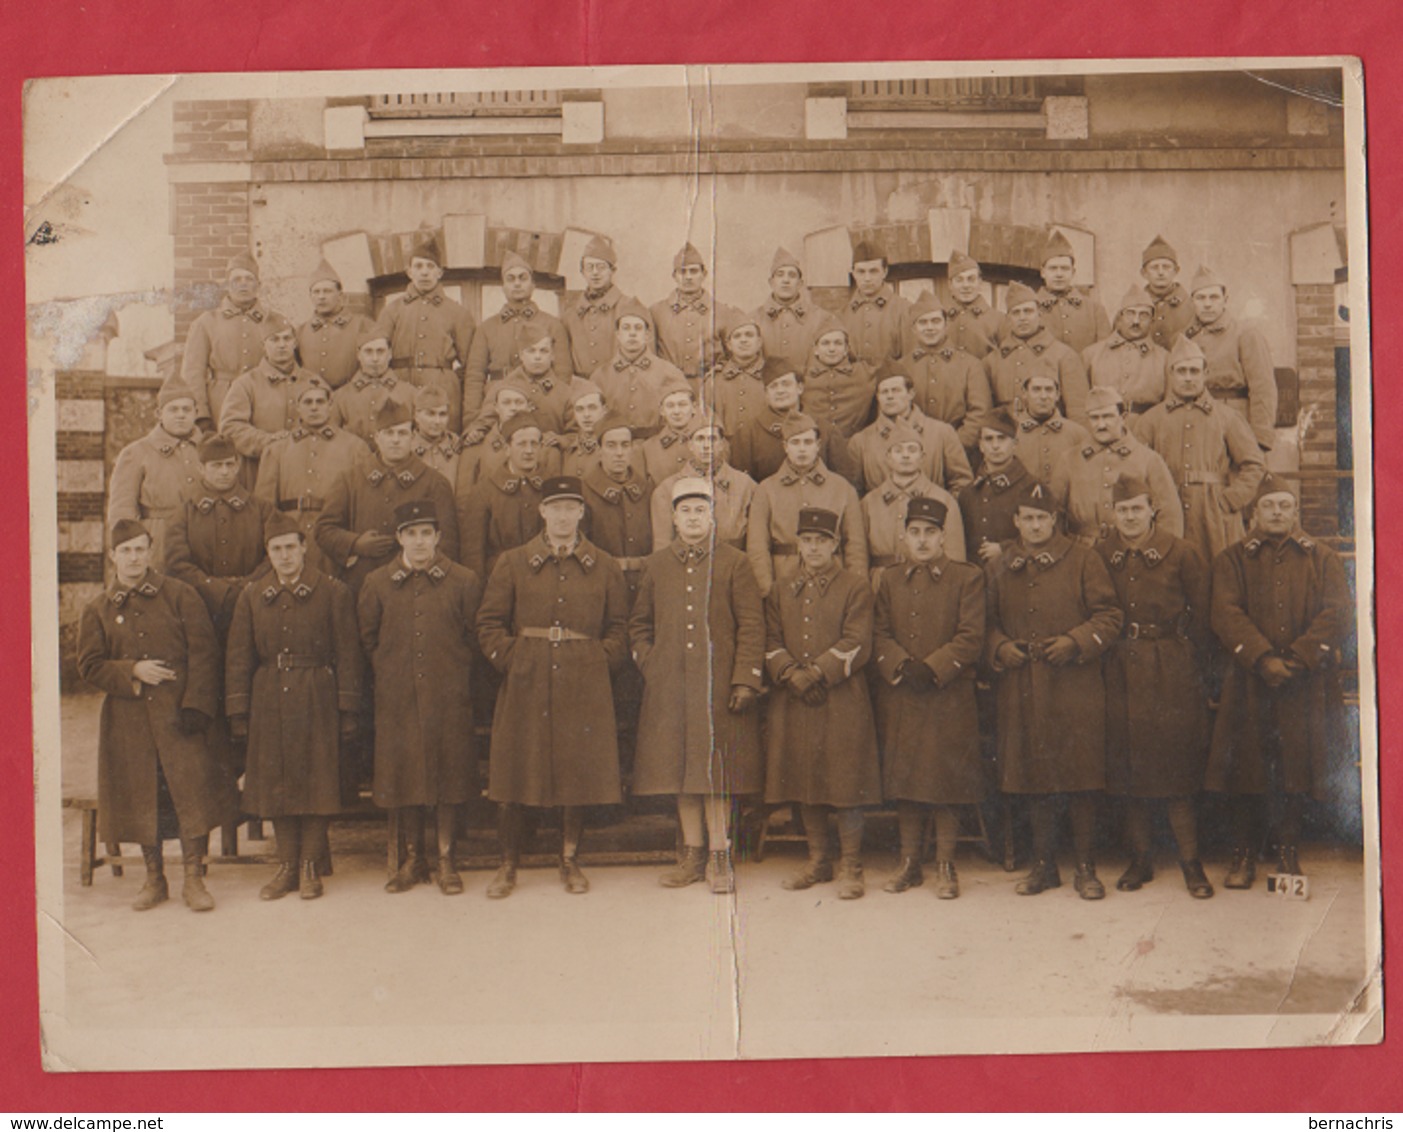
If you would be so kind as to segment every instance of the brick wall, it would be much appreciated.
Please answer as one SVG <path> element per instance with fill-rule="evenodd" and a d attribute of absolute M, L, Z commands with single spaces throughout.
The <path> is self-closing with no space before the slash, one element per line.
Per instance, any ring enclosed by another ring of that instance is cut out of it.
<path fill-rule="evenodd" d="M 1321 537 L 1340 534 L 1336 480 L 1326 476 L 1312 477 L 1311 470 L 1330 471 L 1338 467 L 1337 455 L 1336 384 L 1334 326 L 1335 291 L 1333 284 L 1299 284 L 1294 287 L 1297 360 L 1302 414 L 1301 420 L 1302 516 L 1305 529 Z"/>
<path fill-rule="evenodd" d="M 215 305 L 229 257 L 250 250 L 249 207 L 249 184 L 245 181 L 191 183 L 177 180 L 173 185 L 172 226 L 175 249 L 175 340 L 183 344 L 190 324 L 198 313 Z M 204 100 L 174 104 L 174 147 L 170 162 L 175 165 L 198 162 L 249 161 L 249 103 L 245 100 Z"/>
<path fill-rule="evenodd" d="M 83 606 L 101 591 L 104 576 L 103 527 L 106 479 L 112 462 L 104 457 L 104 436 L 108 419 L 105 401 L 105 377 L 101 372 L 61 372 L 56 379 L 57 415 L 57 531 L 61 676 L 66 687 L 76 678 L 75 652 L 78 616 Z"/>

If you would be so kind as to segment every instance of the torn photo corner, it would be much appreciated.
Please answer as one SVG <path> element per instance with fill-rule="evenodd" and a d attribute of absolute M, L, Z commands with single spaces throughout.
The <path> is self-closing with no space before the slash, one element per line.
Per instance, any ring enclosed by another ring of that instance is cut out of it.
<path fill-rule="evenodd" d="M 1356 59 L 851 64 L 78 77 L 32 80 L 24 94 L 39 985 L 46 1068 L 85 1071 L 1176 1050 L 1377 1043 L 1383 1027 L 1363 80 Z"/>

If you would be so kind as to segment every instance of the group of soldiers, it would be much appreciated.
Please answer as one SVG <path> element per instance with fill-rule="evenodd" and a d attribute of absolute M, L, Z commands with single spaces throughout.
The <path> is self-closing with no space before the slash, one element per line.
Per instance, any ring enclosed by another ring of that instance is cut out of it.
<path fill-rule="evenodd" d="M 113 582 L 81 617 L 78 668 L 103 692 L 99 814 L 105 839 L 140 843 L 148 870 L 136 908 L 167 899 L 161 840 L 180 837 L 189 907 L 214 906 L 203 879 L 209 831 L 242 812 L 272 819 L 280 867 L 261 897 L 322 894 L 329 818 L 341 812 L 357 751 L 366 752 L 375 803 L 397 813 L 407 852 L 385 887 L 464 889 L 453 859 L 464 804 L 479 796 L 475 727 L 491 721 L 487 797 L 497 804 L 502 863 L 486 895 L 510 895 L 533 812 L 561 808 L 560 881 L 573 894 L 589 890 L 577 856 L 588 810 L 647 795 L 676 797 L 681 853 L 661 883 L 733 892 L 732 798 L 794 807 L 810 850 L 787 889 L 837 880 L 838 897 L 861 897 L 864 811 L 885 802 L 897 809 L 902 865 L 884 887 L 894 893 L 922 884 L 926 829 L 933 824 L 938 897 L 955 898 L 959 810 L 988 799 L 990 751 L 997 793 L 1026 801 L 1034 861 L 1019 894 L 1057 888 L 1059 825 L 1069 815 L 1079 895 L 1103 897 L 1092 854 L 1099 798 L 1120 798 L 1130 862 L 1116 887 L 1135 891 L 1152 878 L 1153 808 L 1164 806 L 1190 894 L 1214 895 L 1199 859 L 1196 798 L 1204 788 L 1231 796 L 1233 855 L 1225 886 L 1250 888 L 1269 819 L 1277 870 L 1295 874 L 1306 799 L 1323 796 L 1342 725 L 1337 669 L 1353 610 L 1340 558 L 1301 530 L 1296 488 L 1264 470 L 1276 413 L 1276 384 L 1263 336 L 1226 314 L 1227 286 L 1204 267 L 1183 287 L 1174 250 L 1159 237 L 1143 251 L 1142 276 L 1110 320 L 1091 289 L 1076 286 L 1072 246 L 1054 230 L 1044 250 L 1040 290 L 1013 283 L 995 311 L 973 259 L 952 255 L 945 295 L 898 296 L 880 247 L 854 248 L 851 294 L 835 314 L 815 304 L 793 255 L 775 253 L 769 300 L 748 314 L 717 303 L 691 244 L 674 257 L 675 291 L 649 308 L 618 291 L 612 242 L 596 236 L 580 260 L 585 290 L 566 296 L 559 320 L 535 304 L 530 264 L 509 252 L 500 267 L 505 306 L 479 324 L 442 289 L 443 257 L 427 232 L 409 256 L 408 287 L 373 321 L 348 309 L 339 278 L 324 262 L 310 280 L 313 317 L 297 328 L 261 303 L 256 261 L 236 256 L 219 306 L 194 321 L 179 374 L 160 389 L 157 426 L 118 456 L 108 496 Z"/>

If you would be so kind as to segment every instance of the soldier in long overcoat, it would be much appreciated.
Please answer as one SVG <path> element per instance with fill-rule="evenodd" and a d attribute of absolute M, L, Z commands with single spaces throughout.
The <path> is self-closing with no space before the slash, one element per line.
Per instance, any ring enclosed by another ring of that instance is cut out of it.
<path fill-rule="evenodd" d="M 1181 334 L 1192 322 L 1194 317 L 1193 305 L 1188 292 L 1178 280 L 1179 266 L 1177 252 L 1162 236 L 1157 235 L 1143 251 L 1141 274 L 1145 281 L 1146 290 L 1154 305 L 1150 333 L 1152 340 L 1164 350 L 1170 351 Z"/>
<path fill-rule="evenodd" d="M 158 563 L 164 561 L 164 537 L 167 524 L 177 515 L 185 496 L 201 479 L 197 449 L 204 435 L 195 423 L 197 411 L 195 394 L 183 381 L 171 377 L 158 390 L 158 423 L 145 435 L 125 446 L 115 461 L 109 482 L 106 519 L 109 529 L 124 518 L 142 523 L 152 538 L 151 558 Z"/>
<path fill-rule="evenodd" d="M 1206 391 L 1206 361 L 1194 339 L 1179 338 L 1169 358 L 1170 392 L 1166 400 L 1135 421 L 1133 433 L 1163 458 L 1180 495 L 1184 516 L 1184 535 L 1210 563 L 1222 551 L 1244 536 L 1242 513 L 1252 501 L 1265 470 L 1264 457 L 1249 425 L 1238 413 L 1228 410 Z"/>
<path fill-rule="evenodd" d="M 919 436 L 923 444 L 922 470 L 926 477 L 955 494 L 974 479 L 969 462 L 955 428 L 943 420 L 930 417 L 914 406 L 914 381 L 904 370 L 894 369 L 877 375 L 876 391 L 879 413 L 875 420 L 849 439 L 849 455 L 860 470 L 862 490 L 872 490 L 887 478 L 887 453 L 894 427 L 899 423 Z"/>
<path fill-rule="evenodd" d="M 1067 419 L 1057 407 L 1061 389 L 1054 374 L 1033 374 L 1024 386 L 1020 412 L 1016 416 L 1018 431 L 1016 453 L 1020 462 L 1033 477 L 1048 484 L 1063 454 L 1070 450 L 1080 449 L 1090 442 L 1091 434 L 1084 425 Z"/>
<path fill-rule="evenodd" d="M 978 566 L 952 560 L 944 554 L 943 533 L 948 519 L 959 522 L 938 499 L 911 499 L 905 518 L 903 562 L 882 573 L 875 600 L 873 662 L 878 672 L 876 718 L 882 758 L 883 797 L 897 804 L 902 867 L 884 888 L 896 893 L 923 883 L 921 852 L 927 814 L 934 808 L 939 898 L 958 897 L 958 880 L 954 864 L 960 806 L 980 803 L 985 795 L 975 684 L 976 667 L 983 653 L 986 610 L 984 574 Z"/>
<path fill-rule="evenodd" d="M 222 647 L 238 595 L 246 585 L 268 569 L 263 528 L 273 509 L 271 504 L 250 494 L 239 482 L 240 457 L 227 437 L 217 434 L 200 442 L 201 483 L 188 495 L 178 515 L 167 528 L 164 573 L 193 586 L 203 598 Z"/>
<path fill-rule="evenodd" d="M 757 702 L 763 683 L 765 632 L 763 602 L 744 553 L 715 538 L 710 482 L 694 477 L 676 480 L 672 490 L 676 538 L 649 557 L 629 624 L 632 653 L 645 681 L 631 794 L 676 796 L 684 849 L 678 865 L 660 878 L 665 887 L 681 887 L 706 879 L 709 843 L 712 892 L 734 891 L 728 824 L 732 797 L 762 792 L 763 763 Z"/>
<path fill-rule="evenodd" d="M 1100 899 L 1105 895 L 1091 856 L 1096 797 L 1105 787 L 1105 693 L 1101 657 L 1117 638 L 1124 619 L 1104 563 L 1094 552 L 1057 531 L 1058 508 L 1046 486 L 1033 481 L 1024 487 L 1015 519 L 1020 538 L 1005 550 L 989 582 L 987 656 L 997 680 L 998 754 L 1002 791 L 1031 796 L 1035 865 L 1016 890 L 1030 896 L 1061 884 L 1055 855 L 1061 801 L 1068 796 L 1077 867 L 1075 885 L 1083 899 Z"/>
<path fill-rule="evenodd" d="M 786 460 L 784 433 L 786 420 L 801 415 L 810 420 L 800 407 L 804 384 L 798 373 L 781 360 L 766 359 L 762 371 L 764 401 L 737 433 L 731 435 L 733 464 L 759 483 L 778 472 Z M 832 423 L 824 419 L 815 419 L 819 432 L 820 458 L 826 467 L 855 485 L 861 479 L 857 466 L 850 454 L 847 441 Z"/>
<path fill-rule="evenodd" d="M 1022 490 L 1031 477 L 1016 455 L 1018 424 L 1005 407 L 991 411 L 980 428 L 981 468 L 974 482 L 959 492 L 958 505 L 965 532 L 964 542 L 967 558 L 991 568 L 1001 555 L 1003 544 L 1018 537 L 1014 519 Z"/>
<path fill-rule="evenodd" d="M 898 563 L 904 557 L 907 517 L 910 504 L 919 499 L 938 500 L 948 513 L 942 525 L 942 554 L 961 563 L 967 559 L 965 539 L 959 507 L 955 497 L 922 471 L 924 438 L 899 420 L 889 431 L 886 461 L 890 474 L 881 484 L 864 496 L 861 503 L 869 561 L 875 585 L 885 567 Z"/>
<path fill-rule="evenodd" d="M 255 481 L 258 462 L 264 450 L 273 442 L 290 434 L 298 422 L 297 397 L 309 382 L 322 380 L 295 363 L 296 335 L 291 324 L 275 314 L 264 321 L 264 356 L 257 365 L 239 376 L 230 387 L 220 413 L 220 431 L 229 437 L 246 461 L 251 483 Z"/>
<path fill-rule="evenodd" d="M 505 461 L 491 465 L 468 493 L 457 500 L 458 523 L 463 561 L 479 578 L 488 578 L 501 554 L 534 538 L 541 530 L 540 502 L 543 479 L 539 466 L 543 432 L 540 422 L 532 412 L 516 414 L 501 428 L 507 444 Z"/>
<path fill-rule="evenodd" d="M 391 347 L 391 366 L 400 378 L 416 387 L 432 385 L 442 388 L 450 404 L 450 431 L 459 432 L 462 427 L 463 387 L 461 374 L 475 335 L 475 321 L 467 309 L 446 294 L 441 285 L 444 260 L 435 235 L 426 232 L 417 238 L 411 251 L 408 267 L 409 284 L 403 294 L 387 303 L 376 326 L 388 339 Z"/>
<path fill-rule="evenodd" d="M 461 445 L 460 436 L 448 430 L 449 408 L 445 393 L 437 387 L 427 386 L 415 390 L 413 402 L 414 410 L 414 434 L 410 450 L 429 467 L 440 473 L 450 485 L 455 483 Z"/>
<path fill-rule="evenodd" d="M 556 437 L 565 433 L 570 423 L 570 411 L 576 378 L 559 376 L 555 350 L 559 349 L 551 328 L 539 320 L 517 322 L 514 338 L 518 363 L 503 376 L 487 384 L 479 410 L 471 424 L 464 430 L 464 444 L 474 447 L 490 434 L 494 426 L 504 422 L 497 395 L 504 381 L 521 388 L 548 436 Z"/>
<path fill-rule="evenodd" d="M 705 409 L 719 417 L 729 437 L 735 438 L 765 405 L 765 389 L 762 375 L 766 362 L 757 315 L 736 313 L 729 318 L 724 328 L 725 352 L 708 374 L 702 386 L 701 403 Z"/>
<path fill-rule="evenodd" d="M 768 596 L 773 586 L 795 567 L 798 559 L 798 524 L 802 510 L 815 507 L 831 511 L 841 516 L 837 534 L 843 566 L 864 577 L 868 568 L 868 555 L 860 501 L 853 486 L 830 470 L 820 457 L 822 434 L 818 423 L 803 413 L 786 417 L 782 425 L 786 460 L 779 470 L 758 485 L 751 506 L 747 536 L 747 553 L 762 593 Z"/>
<path fill-rule="evenodd" d="M 850 346 L 847 329 L 833 314 L 824 312 L 818 321 L 812 353 L 803 374 L 802 408 L 805 413 L 829 424 L 844 438 L 851 438 L 871 421 L 874 409 L 875 373 L 873 367 L 858 359 Z"/>
<path fill-rule="evenodd" d="M 653 353 L 654 332 L 649 312 L 637 300 L 629 299 L 619 305 L 615 317 L 616 347 L 611 357 L 593 371 L 589 378 L 602 390 L 608 410 L 624 417 L 640 440 L 659 430 L 659 412 L 664 390 L 678 383 L 687 384 L 683 372 L 671 363 Z"/>
<path fill-rule="evenodd" d="M 358 370 L 358 345 L 362 336 L 373 329 L 374 323 L 369 317 L 349 309 L 340 277 L 327 261 L 323 258 L 309 280 L 309 293 L 313 307 L 312 316 L 297 330 L 297 351 L 302 366 L 322 379 L 333 390 L 340 389 Z"/>
<path fill-rule="evenodd" d="M 181 360 L 181 378 L 197 400 L 196 421 L 212 431 L 220 417 L 223 400 L 234 380 L 241 374 L 258 364 L 263 355 L 263 323 L 274 314 L 259 297 L 259 266 L 250 254 L 242 253 L 230 258 L 225 275 L 225 290 L 216 309 L 200 314 L 190 326 Z"/>
<path fill-rule="evenodd" d="M 1348 582 L 1339 556 L 1303 532 L 1299 524 L 1299 499 L 1291 484 L 1269 473 L 1259 485 L 1253 526 L 1246 538 L 1225 550 L 1213 563 L 1212 627 L 1231 658 L 1215 723 L 1205 788 L 1233 796 L 1235 851 L 1225 887 L 1248 888 L 1253 883 L 1263 805 L 1273 808 L 1279 872 L 1299 874 L 1298 846 L 1306 798 L 1326 799 L 1331 781 L 1331 758 L 1346 749 L 1339 681 L 1339 650 L 1351 631 L 1352 608 Z"/>
<path fill-rule="evenodd" d="M 370 457 L 370 448 L 360 436 L 330 423 L 333 401 L 328 385 L 318 379 L 307 383 L 297 396 L 298 422 L 289 435 L 268 445 L 260 460 L 254 494 L 277 509 L 294 515 L 308 540 L 308 565 L 322 573 L 334 572 L 335 567 L 313 540 L 317 515 L 325 508 L 331 487 L 359 461 Z"/>
<path fill-rule="evenodd" d="M 501 379 L 519 366 L 518 331 L 519 326 L 542 327 L 552 343 L 551 368 L 557 382 L 568 386 L 571 375 L 571 358 L 568 332 L 560 320 L 542 309 L 533 299 L 534 277 L 530 264 L 516 252 L 508 250 L 503 254 L 500 272 L 505 302 L 496 314 L 483 320 L 474 333 L 464 370 L 463 421 L 465 428 L 473 423 L 484 403 L 486 387 L 493 381 Z"/>
<path fill-rule="evenodd" d="M 828 842 L 828 814 L 836 809 L 840 840 L 839 899 L 858 899 L 865 893 L 861 855 L 865 807 L 881 801 L 881 778 L 869 691 L 862 671 L 872 655 L 873 591 L 865 573 L 842 568 L 838 556 L 841 519 L 835 511 L 805 507 L 798 517 L 799 567 L 778 581 L 766 601 L 766 668 L 776 688 L 767 720 L 765 802 L 799 805 L 810 857 L 802 869 L 781 883 L 790 890 L 802 890 L 835 878 Z"/>
<path fill-rule="evenodd" d="M 874 243 L 862 240 L 854 249 L 852 268 L 853 288 L 840 314 L 854 357 L 874 370 L 885 363 L 903 357 L 910 305 L 887 280 L 889 265 L 885 251 Z"/>
<path fill-rule="evenodd" d="M 1207 366 L 1207 388 L 1213 396 L 1238 412 L 1246 419 L 1262 451 L 1271 451 L 1275 441 L 1275 427 L 1279 394 L 1269 346 L 1264 334 L 1254 326 L 1240 323 L 1227 312 L 1227 286 L 1216 273 L 1205 267 L 1199 267 L 1189 287 L 1195 310 L 1194 320 L 1183 332 L 1184 338 L 1196 341 L 1205 355 Z"/>
<path fill-rule="evenodd" d="M 554 477 L 543 484 L 541 537 L 503 554 L 488 580 L 477 623 L 479 643 L 488 661 L 504 675 L 492 729 L 488 797 L 500 804 L 499 821 L 503 863 L 488 890 L 488 897 L 503 898 L 514 890 L 522 837 L 522 807 L 564 807 L 561 878 L 568 893 L 585 893 L 590 887 L 576 860 L 587 806 L 618 804 L 622 798 L 611 674 L 628 661 L 628 594 L 619 564 L 579 533 L 585 507 L 582 485 L 573 477 Z"/>
<path fill-rule="evenodd" d="M 382 405 L 375 419 L 375 452 L 360 459 L 332 485 L 324 509 L 317 515 L 315 535 L 322 552 L 335 564 L 343 579 L 357 592 L 370 572 L 394 558 L 399 548 L 393 534 L 395 511 L 400 504 L 415 500 L 432 500 L 437 508 L 442 534 L 439 551 L 456 562 L 460 551 L 452 489 L 446 480 L 412 453 L 413 438 L 410 407 L 393 398 Z"/>
<path fill-rule="evenodd" d="M 1092 387 L 1110 387 L 1121 394 L 1131 421 L 1163 400 L 1166 393 L 1166 366 L 1169 354 L 1149 337 L 1155 304 L 1142 287 L 1132 286 L 1121 300 L 1112 333 L 1083 350 L 1082 355 Z"/>
<path fill-rule="evenodd" d="M 150 569 L 152 537 L 138 521 L 124 518 L 112 526 L 110 556 L 115 569 L 114 583 L 83 610 L 78 631 L 77 668 L 83 679 L 105 693 L 99 722 L 98 811 L 101 840 L 140 844 L 147 876 L 132 907 L 145 911 L 168 898 L 161 845 L 165 838 L 180 837 L 184 867 L 183 901 L 194 911 L 210 910 L 214 904 L 202 880 L 209 830 L 234 819 L 238 811 L 237 789 L 225 763 L 209 752 L 205 732 L 218 709 L 220 649 L 205 604 L 191 586 Z"/>
<path fill-rule="evenodd" d="M 980 426 L 992 408 L 992 394 L 987 373 L 977 357 L 958 348 L 948 335 L 948 315 L 931 292 L 925 292 L 909 310 L 916 340 L 904 369 L 913 382 L 915 407 L 926 415 L 943 421 L 955 429 L 962 445 L 971 454 L 977 450 Z"/>
<path fill-rule="evenodd" d="M 811 360 L 822 310 L 814 301 L 804 284 L 801 265 L 793 255 L 781 247 L 776 250 L 772 262 L 769 279 L 771 295 L 754 313 L 760 328 L 765 358 L 782 363 L 802 375 Z"/>
<path fill-rule="evenodd" d="M 474 671 L 477 610 L 483 590 L 477 574 L 438 553 L 440 533 L 435 505 L 424 500 L 400 504 L 394 517 L 401 555 L 369 576 L 357 599 L 360 639 L 375 676 L 375 750 L 373 796 L 376 805 L 398 811 L 407 846 L 406 858 L 384 887 L 398 894 L 429 878 L 430 868 L 425 846 L 426 809 L 434 811 L 437 835 L 437 884 L 445 895 L 459 894 L 464 886 L 453 862 L 460 808 L 478 795 L 471 675 Z"/>
<path fill-rule="evenodd" d="M 680 479 L 698 477 L 709 481 L 712 489 L 711 507 L 716 540 L 727 543 L 741 550 L 745 549 L 749 511 L 757 486 L 754 480 L 729 462 L 729 441 L 719 418 L 700 413 L 688 424 L 688 462 L 677 473 L 658 482 L 654 489 L 650 507 L 654 547 L 664 547 L 673 537 L 672 489 Z"/>
<path fill-rule="evenodd" d="M 1123 797 L 1131 862 L 1115 886 L 1122 891 L 1135 891 L 1154 877 L 1151 855 L 1151 801 L 1162 801 L 1178 845 L 1181 868 L 1190 894 L 1202 899 L 1214 895 L 1199 859 L 1195 799 L 1202 787 L 1209 739 L 1206 664 L 1209 641 L 1209 567 L 1196 548 L 1159 526 L 1149 485 L 1138 477 L 1122 477 L 1113 487 L 1115 531 L 1095 548 L 1106 564 L 1124 615 L 1122 634 L 1107 653 L 1104 665 L 1107 709 L 1107 793 Z"/>
<path fill-rule="evenodd" d="M 391 347 L 387 333 L 381 328 L 373 327 L 359 337 L 357 352 L 359 367 L 350 379 L 333 393 L 330 414 L 330 422 L 367 442 L 372 438 L 374 417 L 382 404 L 392 396 L 402 400 L 413 400 L 413 387 L 399 388 L 402 383 L 391 367 Z"/>
<path fill-rule="evenodd" d="M 1092 287 L 1073 285 L 1076 272 L 1074 250 L 1071 244 L 1060 231 L 1053 230 L 1045 243 L 1041 260 L 1042 285 L 1036 293 L 1044 324 L 1055 339 L 1064 343 L 1078 354 L 1094 343 L 1108 336 L 1111 328 L 1105 309 L 1095 296 Z M 1069 406 L 1069 415 L 1077 415 Z M 1009 306 L 1012 311 L 1013 301 L 1010 297 Z"/>
<path fill-rule="evenodd" d="M 225 702 L 232 734 L 247 737 L 247 765 L 242 807 L 248 812 L 272 819 L 279 858 L 279 869 L 259 896 L 272 901 L 297 890 L 304 900 L 323 895 L 319 865 L 329 854 L 327 837 L 330 818 L 342 810 L 340 761 L 343 742 L 354 733 L 362 696 L 363 659 L 357 632 L 354 597 L 346 586 L 306 565 L 306 539 L 294 516 L 277 511 L 264 528 L 272 575 L 240 593 L 230 632 L 226 665 Z"/>
<path fill-rule="evenodd" d="M 653 484 L 657 484 L 681 471 L 689 461 L 689 428 L 697 412 L 696 392 L 686 381 L 674 379 L 663 387 L 659 404 L 659 428 L 639 445 L 644 474 Z"/>
<path fill-rule="evenodd" d="M 629 299 L 614 282 L 618 258 L 612 240 L 596 234 L 587 244 L 581 256 L 580 267 L 585 284 L 583 291 L 567 293 L 562 303 L 562 319 L 568 334 L 574 376 L 589 377 L 608 362 L 615 349 L 618 312 Z"/>
<path fill-rule="evenodd" d="M 739 313 L 719 303 L 705 289 L 707 269 L 701 253 L 689 242 L 674 256 L 672 276 L 677 285 L 672 294 L 649 307 L 656 337 L 656 353 L 680 369 L 694 390 L 698 390 L 704 374 L 714 367 L 721 352 L 720 337 L 727 323 Z"/>
<path fill-rule="evenodd" d="M 1148 483 L 1160 525 L 1176 538 L 1183 535 L 1183 511 L 1173 479 L 1159 454 L 1128 432 L 1121 395 L 1114 389 L 1100 386 L 1089 393 L 1087 401 L 1091 440 L 1079 448 L 1065 450 L 1054 465 L 1049 485 L 1058 504 L 1066 512 L 1067 532 L 1087 547 L 1108 536 L 1113 529 L 1112 488 L 1117 479 L 1130 474 Z"/>
<path fill-rule="evenodd" d="M 980 264 L 965 252 L 956 251 L 951 254 L 947 267 L 948 288 L 950 303 L 946 310 L 951 345 L 979 359 L 983 359 L 996 347 L 1003 324 L 1003 316 L 985 297 Z"/>
<path fill-rule="evenodd" d="M 1065 415 L 1073 421 L 1083 421 L 1085 399 L 1089 384 L 1081 354 L 1056 337 L 1043 322 L 1042 310 L 1035 292 L 1021 283 L 1013 283 L 1007 290 L 1008 318 L 998 346 L 985 356 L 984 363 L 996 405 L 1017 404 L 1029 379 L 1036 375 L 1051 376 L 1057 381 Z"/>

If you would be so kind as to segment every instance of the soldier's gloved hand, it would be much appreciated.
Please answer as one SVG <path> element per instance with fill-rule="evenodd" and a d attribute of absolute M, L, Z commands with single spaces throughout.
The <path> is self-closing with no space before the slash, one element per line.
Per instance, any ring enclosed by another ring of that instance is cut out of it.
<path fill-rule="evenodd" d="M 1002 556 L 1002 546 L 998 543 L 987 539 L 982 542 L 978 549 L 978 553 L 982 562 L 987 563 L 995 562 Z"/>
<path fill-rule="evenodd" d="M 392 536 L 382 534 L 373 531 L 369 531 L 357 536 L 352 548 L 353 553 L 358 556 L 381 557 L 392 554 L 398 544 Z"/>
<path fill-rule="evenodd" d="M 1260 675 L 1270 688 L 1280 687 L 1291 679 L 1292 673 L 1286 662 L 1276 656 L 1266 656 L 1258 665 Z"/>
<path fill-rule="evenodd" d="M 247 714 L 236 714 L 230 716 L 228 721 L 231 738 L 240 739 L 246 739 L 249 733 L 249 718 Z"/>
<path fill-rule="evenodd" d="M 464 432 L 463 437 L 463 443 L 464 447 L 469 447 L 481 444 L 485 439 L 491 426 L 480 424 L 475 424 Z"/>
<path fill-rule="evenodd" d="M 828 691 L 827 686 L 820 681 L 816 681 L 808 687 L 801 697 L 805 704 L 812 707 L 822 706 L 827 701 Z"/>
<path fill-rule="evenodd" d="M 784 681 L 790 692 L 797 697 L 802 697 L 814 685 L 814 678 L 804 667 L 796 665 L 787 671 Z"/>
<path fill-rule="evenodd" d="M 210 723 L 209 717 L 197 709 L 182 707 L 179 712 L 177 727 L 180 732 L 185 735 L 196 735 L 204 732 Z"/>
<path fill-rule="evenodd" d="M 753 688 L 743 685 L 733 685 L 728 700 L 728 710 L 734 714 L 743 714 L 751 710 L 757 701 L 758 695 Z"/>
<path fill-rule="evenodd" d="M 911 658 L 903 663 L 902 684 L 912 690 L 918 692 L 927 692 L 933 690 L 937 683 L 934 671 L 924 662 L 918 659 Z"/>
<path fill-rule="evenodd" d="M 995 661 L 1004 669 L 1017 669 L 1026 665 L 1029 661 L 1029 655 L 1024 644 L 1020 642 L 1006 641 L 999 646 L 995 654 Z"/>
<path fill-rule="evenodd" d="M 1080 657 L 1080 648 L 1072 637 L 1064 634 L 1056 637 L 1047 642 L 1044 647 L 1044 657 L 1047 661 L 1055 666 L 1064 666 L 1074 662 Z"/>
<path fill-rule="evenodd" d="M 357 731 L 357 721 L 355 713 L 343 711 L 339 713 L 339 734 L 342 739 L 348 739 L 354 737 Z"/>

